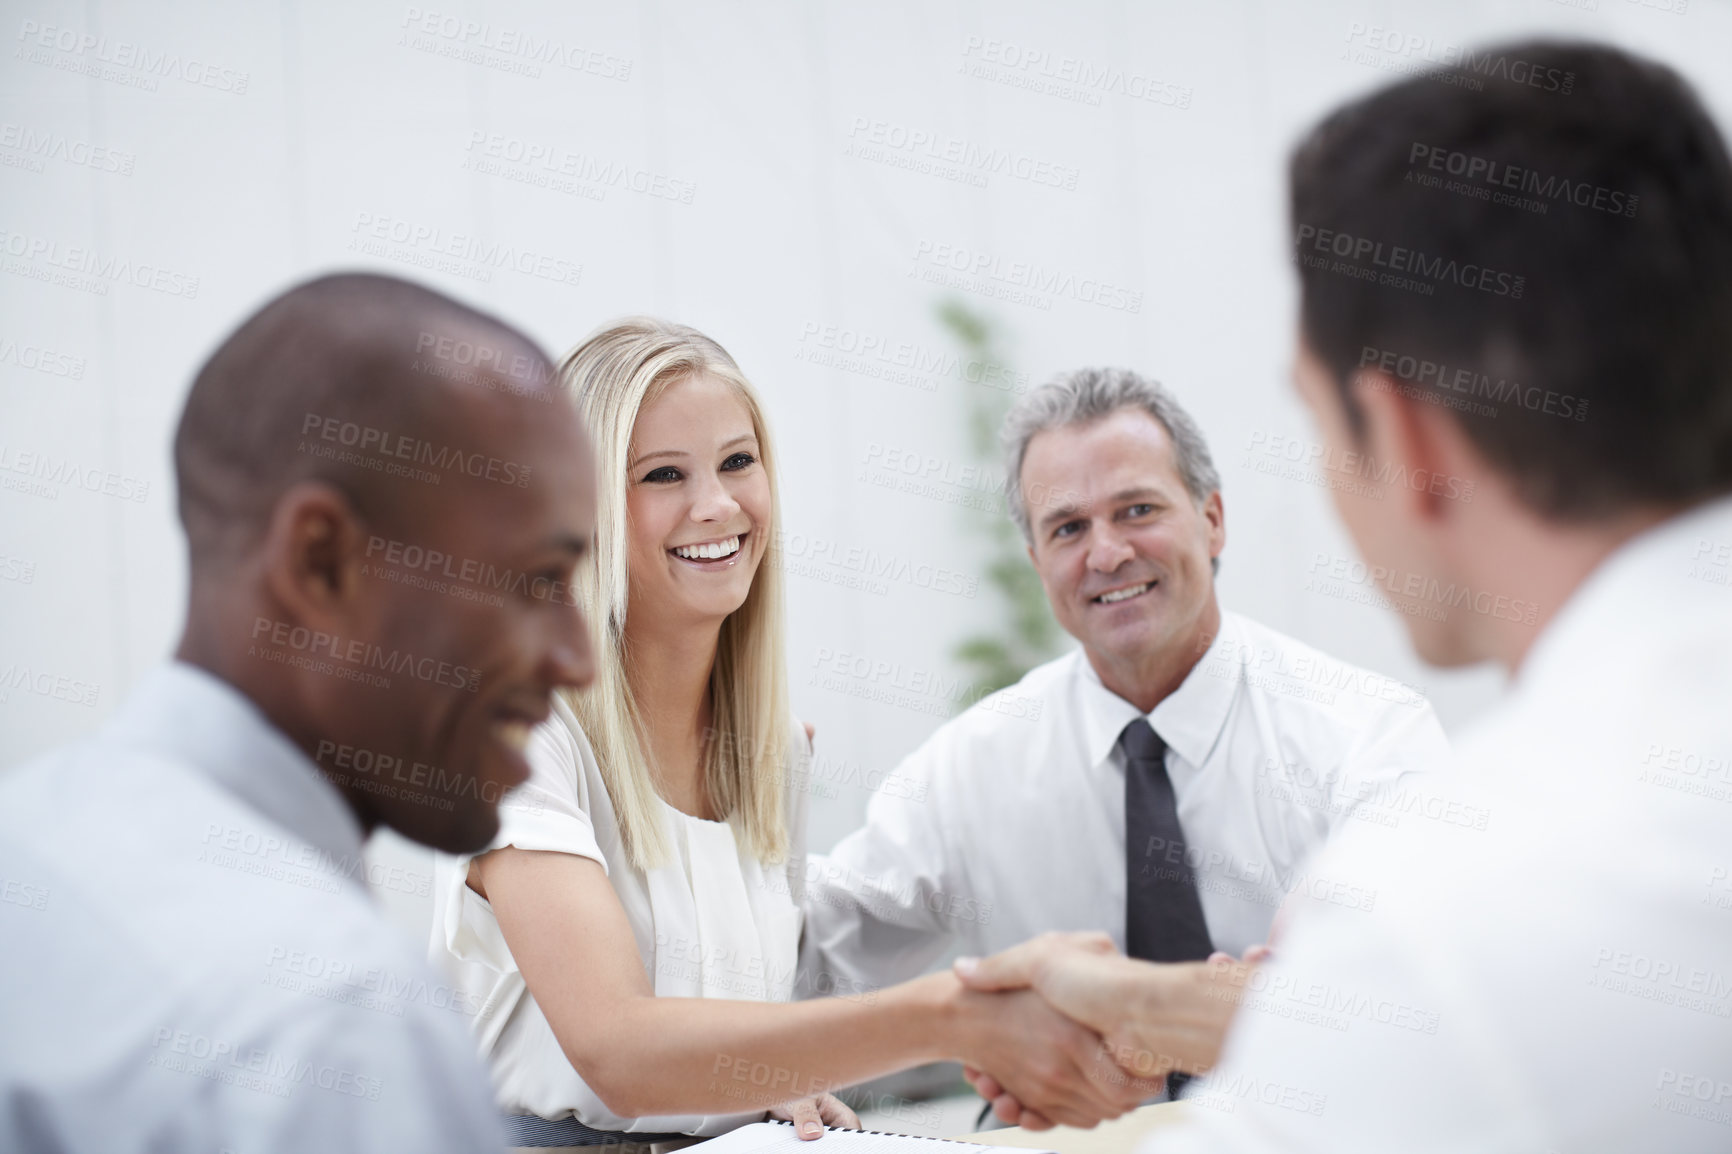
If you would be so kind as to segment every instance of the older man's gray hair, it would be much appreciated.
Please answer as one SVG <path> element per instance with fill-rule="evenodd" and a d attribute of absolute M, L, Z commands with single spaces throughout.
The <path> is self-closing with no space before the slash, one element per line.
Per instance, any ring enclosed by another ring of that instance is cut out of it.
<path fill-rule="evenodd" d="M 1052 429 L 1093 422 L 1122 408 L 1137 407 L 1149 413 L 1166 430 L 1174 447 L 1178 472 L 1189 494 L 1199 505 L 1221 485 L 1205 439 L 1193 419 L 1161 384 L 1122 368 L 1085 368 L 1061 374 L 1023 396 L 1006 415 L 1000 434 L 1006 453 L 1006 495 L 1011 515 L 1026 539 L 1032 543 L 1031 520 L 1022 495 L 1020 475 L 1028 445 L 1036 434 Z"/>

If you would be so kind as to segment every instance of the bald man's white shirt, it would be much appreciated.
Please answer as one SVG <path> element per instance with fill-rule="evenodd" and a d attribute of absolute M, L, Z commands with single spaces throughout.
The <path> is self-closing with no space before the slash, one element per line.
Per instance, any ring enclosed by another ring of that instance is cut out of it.
<path fill-rule="evenodd" d="M 1376 889 L 1376 908 L 1367 914 L 1307 903 L 1296 909 L 1276 962 L 1260 970 L 1231 1033 L 1220 1070 L 1186 1097 L 1191 1129 L 1150 1140 L 1138 1153 L 1345 1151 L 1603 1152 L 1732 1150 L 1732 597 L 1724 558 L 1732 540 L 1732 502 L 1721 501 L 1631 541 L 1589 578 L 1539 637 L 1504 703 L 1457 741 L 1457 765 L 1439 778 L 1460 803 L 1490 815 L 1481 831 L 1432 821 L 1396 838 L 1369 828 L 1349 830 L 1325 854 L 1329 871 Z"/>
<path fill-rule="evenodd" d="M 453 1002 L 413 946 L 384 921 L 367 891 L 361 827 L 341 797 L 310 760 L 233 688 L 197 668 L 176 663 L 153 671 L 98 735 L 0 775 L 0 1012 L 0 1149 L 26 1151 L 470 1151 L 502 1149 L 504 1136 L 460 1017 L 475 1008 Z"/>
<path fill-rule="evenodd" d="M 1103 930 L 1124 948 L 1127 863 L 1124 764 L 1118 736 L 1141 712 L 1108 689 L 1079 651 L 1039 667 L 942 726 L 877 789 L 864 826 L 807 866 L 807 931 L 801 960 L 807 989 L 878 987 L 919 975 L 956 947 L 985 955 L 1051 930 Z M 1448 747 L 1431 706 L 1409 685 L 1351 666 L 1233 612 L 1223 612 L 1221 629 L 1182 685 L 1146 716 L 1168 747 L 1166 762 L 1209 930 L 1215 947 L 1236 954 L 1265 940 L 1278 907 L 1295 888 L 1353 906 L 1368 899 L 1307 868 L 1316 849 L 1343 824 L 1378 823 L 1406 829 L 1431 801 L 1403 776 L 1437 763 Z"/>

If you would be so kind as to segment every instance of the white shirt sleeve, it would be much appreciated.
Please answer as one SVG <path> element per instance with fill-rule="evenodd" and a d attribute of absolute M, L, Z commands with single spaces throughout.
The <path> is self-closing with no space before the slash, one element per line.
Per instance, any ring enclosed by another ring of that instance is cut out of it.
<path fill-rule="evenodd" d="M 802 988 L 876 989 L 922 975 L 944 955 L 956 926 L 942 915 L 947 900 L 969 890 L 944 810 L 955 777 L 944 765 L 952 753 L 946 730 L 941 730 L 900 764 L 896 772 L 911 788 L 892 795 L 880 791 L 870 800 L 865 826 L 844 838 L 829 855 L 812 855 L 805 898 L 806 928 L 801 951 Z"/>
<path fill-rule="evenodd" d="M 564 709 L 556 709 L 554 716 L 533 730 L 524 751 L 531 769 L 530 778 L 506 797 L 499 808 L 501 828 L 491 848 L 514 846 L 521 849 L 564 852 L 592 859 L 609 869 L 595 836 L 592 803 L 577 741 L 563 719 Z"/>

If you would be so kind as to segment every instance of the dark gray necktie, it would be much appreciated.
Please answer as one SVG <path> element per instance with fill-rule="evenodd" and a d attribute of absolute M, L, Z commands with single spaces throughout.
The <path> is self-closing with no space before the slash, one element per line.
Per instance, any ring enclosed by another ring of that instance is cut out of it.
<path fill-rule="evenodd" d="M 1127 860 L 1126 953 L 1130 957 L 1163 962 L 1205 960 L 1213 950 L 1177 810 L 1174 790 L 1165 765 L 1166 745 L 1143 717 L 1127 725 L 1119 740 L 1125 755 L 1126 856 Z"/>

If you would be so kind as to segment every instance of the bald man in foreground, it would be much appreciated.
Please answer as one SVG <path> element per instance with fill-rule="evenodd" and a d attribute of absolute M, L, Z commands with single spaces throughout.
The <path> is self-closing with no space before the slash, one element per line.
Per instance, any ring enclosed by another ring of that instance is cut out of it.
<path fill-rule="evenodd" d="M 487 1083 L 462 1026 L 467 1006 L 379 916 L 366 883 L 413 889 L 414 878 L 369 873 L 362 842 L 381 825 L 448 853 L 478 850 L 497 832 L 499 798 L 529 774 L 520 747 L 557 689 L 589 682 L 590 644 L 568 583 L 593 534 L 593 485 L 587 439 L 540 349 L 506 324 L 404 281 L 350 274 L 306 283 L 264 306 L 218 349 L 194 381 L 174 444 L 180 514 L 191 550 L 188 620 L 175 659 L 152 672 L 98 734 L 0 776 L 0 875 L 34 900 L 0 904 L 0 1150 L 475 1151 L 503 1146 Z M 440 350 L 463 348 L 473 369 L 438 375 Z"/>

